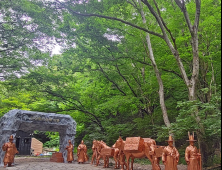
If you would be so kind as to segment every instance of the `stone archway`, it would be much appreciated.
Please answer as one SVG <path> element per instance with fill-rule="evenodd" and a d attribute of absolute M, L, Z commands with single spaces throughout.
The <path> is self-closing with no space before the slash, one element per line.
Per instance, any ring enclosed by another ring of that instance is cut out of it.
<path fill-rule="evenodd" d="M 12 135 L 15 137 L 17 131 L 21 130 L 25 132 L 32 133 L 33 133 L 34 130 L 45 131 L 59 132 L 60 138 L 60 145 L 59 152 L 63 153 L 64 160 L 66 163 L 67 153 L 65 149 L 65 148 L 68 144 L 68 140 L 71 140 L 74 145 L 74 141 L 76 132 L 76 123 L 72 118 L 70 115 L 66 115 L 51 113 L 47 113 L 31 111 L 19 110 L 15 109 L 10 111 L 3 116 L 0 120 L 0 165 L 4 165 L 3 164 L 4 153 L 1 148 L 4 143 L 8 142 L 10 135 Z"/>

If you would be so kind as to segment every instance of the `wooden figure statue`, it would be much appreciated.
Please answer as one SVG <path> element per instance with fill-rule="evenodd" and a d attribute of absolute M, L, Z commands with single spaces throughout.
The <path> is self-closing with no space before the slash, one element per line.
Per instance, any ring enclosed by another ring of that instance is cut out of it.
<path fill-rule="evenodd" d="M 67 155 L 67 159 L 68 163 L 72 163 L 73 159 L 74 161 L 73 150 L 73 146 L 71 142 L 71 140 L 67 141 L 69 142 L 69 145 L 66 147 L 67 153 L 68 151 Z"/>
<path fill-rule="evenodd" d="M 190 132 L 188 132 L 189 140 L 186 141 L 189 141 L 190 145 L 186 148 L 185 154 L 185 158 L 188 165 L 187 170 L 201 170 L 201 155 L 202 154 L 198 153 L 198 150 L 196 146 L 194 146 L 194 142 L 197 140 L 194 140 L 194 132 L 193 135 L 190 135 Z"/>
<path fill-rule="evenodd" d="M 87 150 L 87 149 L 86 145 L 85 145 L 83 140 L 82 140 L 80 145 L 79 145 L 77 149 L 78 163 L 83 163 L 87 161 L 88 161 Z"/>
<path fill-rule="evenodd" d="M 177 149 L 173 146 L 173 140 L 172 136 L 169 136 L 168 144 L 169 145 L 165 147 L 163 151 L 162 158 L 162 162 L 163 162 L 165 166 L 165 170 L 178 170 L 177 167 L 177 165 L 179 161 L 179 153 Z"/>
<path fill-rule="evenodd" d="M 11 135 L 9 139 L 9 142 L 4 144 L 2 147 L 2 150 L 5 151 L 6 151 L 5 154 L 3 162 L 4 162 L 4 166 L 6 169 L 7 163 L 9 168 L 14 161 L 14 155 L 17 153 L 19 153 L 14 143 L 13 142 L 13 136 Z"/>

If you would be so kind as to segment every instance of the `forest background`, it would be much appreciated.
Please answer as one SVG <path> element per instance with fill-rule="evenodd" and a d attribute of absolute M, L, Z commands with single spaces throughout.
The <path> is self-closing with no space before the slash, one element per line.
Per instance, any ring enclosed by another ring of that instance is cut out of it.
<path fill-rule="evenodd" d="M 103 140 L 110 146 L 115 143 L 120 134 L 124 139 L 131 136 L 149 137 L 156 140 L 159 145 L 166 145 L 165 141 L 171 133 L 174 137 L 176 146 L 179 150 L 181 155 L 181 163 L 185 163 L 184 154 L 188 138 L 187 131 L 194 132 L 198 140 L 197 145 L 201 150 L 204 166 L 209 166 L 215 163 L 220 163 L 221 158 L 214 154 L 218 149 L 221 155 L 221 0 L 215 0 L 88 0 L 0 0 L 0 117 L 12 109 L 19 109 L 46 112 L 52 112 L 71 115 L 77 123 L 76 145 L 83 139 L 90 149 L 93 139 Z M 52 140 L 47 143 L 50 145 L 58 145 L 58 134 L 46 132 Z M 61 54 L 53 55 L 51 50 L 58 44 L 61 48 Z"/>

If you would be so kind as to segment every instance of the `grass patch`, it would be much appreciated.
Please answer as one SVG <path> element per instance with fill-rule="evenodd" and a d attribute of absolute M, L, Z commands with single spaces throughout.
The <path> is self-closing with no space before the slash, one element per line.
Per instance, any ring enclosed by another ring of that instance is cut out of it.
<path fill-rule="evenodd" d="M 140 158 L 142 159 L 135 158 L 134 161 L 134 163 L 137 163 L 143 165 L 151 165 L 151 161 L 150 163 L 149 159 L 145 158 Z"/>

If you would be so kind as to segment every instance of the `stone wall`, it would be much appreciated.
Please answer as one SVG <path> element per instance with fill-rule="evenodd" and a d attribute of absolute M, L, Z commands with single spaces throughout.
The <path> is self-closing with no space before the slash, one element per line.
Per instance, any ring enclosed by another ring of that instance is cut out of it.
<path fill-rule="evenodd" d="M 48 131 L 59 132 L 60 136 L 60 152 L 64 154 L 63 155 L 65 161 L 66 163 L 67 153 L 65 149 L 65 148 L 68 144 L 68 140 L 71 140 L 74 146 L 74 142 L 76 131 L 76 123 L 72 118 L 70 115 L 64 115 L 52 113 L 35 112 L 33 111 L 18 110 L 16 109 L 17 110 L 12 110 L 5 114 L 0 120 L 0 147 L 5 143 L 9 141 L 9 138 L 12 134 L 15 138 L 17 130 L 21 130 L 25 132 L 31 133 L 35 130 L 44 131 Z M 4 153 L 1 148 L 0 149 L 0 166 L 3 166 L 3 163 Z"/>

